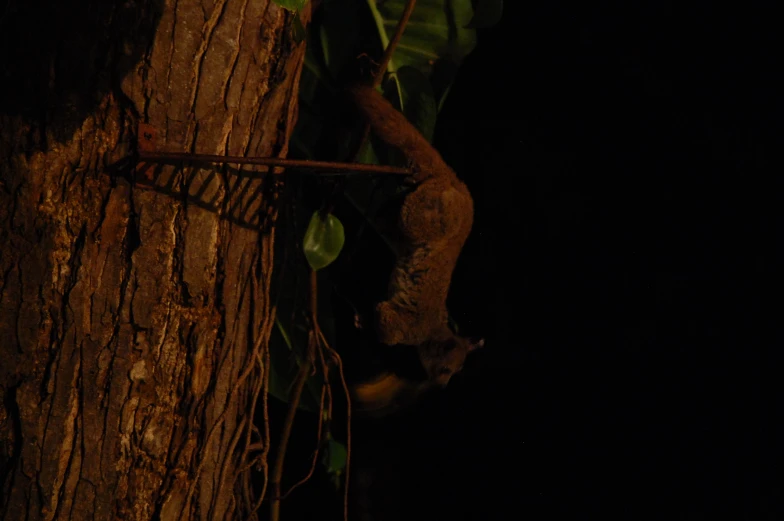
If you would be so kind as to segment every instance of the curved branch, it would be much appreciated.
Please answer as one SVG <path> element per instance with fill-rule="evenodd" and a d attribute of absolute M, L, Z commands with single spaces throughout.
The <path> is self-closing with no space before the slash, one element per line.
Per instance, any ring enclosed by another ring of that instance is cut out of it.
<path fill-rule="evenodd" d="M 401 38 L 410 17 L 416 4 L 416 0 L 408 0 L 394 33 L 386 48 L 373 81 L 373 87 L 378 87 L 381 83 L 385 73 L 391 61 L 392 56 Z"/>

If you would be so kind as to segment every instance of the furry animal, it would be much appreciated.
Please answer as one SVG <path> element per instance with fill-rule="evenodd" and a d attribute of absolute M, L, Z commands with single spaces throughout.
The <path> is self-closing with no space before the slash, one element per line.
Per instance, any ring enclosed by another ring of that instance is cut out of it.
<path fill-rule="evenodd" d="M 370 380 L 351 387 L 351 398 L 353 407 L 363 416 L 380 418 L 395 413 L 404 409 L 412 403 L 424 392 L 432 387 L 427 381 L 415 382 L 400 377 L 392 373 L 384 373 Z"/>
<path fill-rule="evenodd" d="M 435 380 L 415 377 L 406 371 L 399 373 L 395 371 L 381 373 L 372 378 L 357 384 L 352 385 L 350 389 L 352 402 L 355 411 L 365 416 L 376 417 L 382 417 L 401 411 L 416 401 L 422 394 L 445 385 L 451 375 L 460 371 L 467 352 L 482 345 L 481 341 L 474 343 L 470 343 L 468 348 L 464 351 L 454 348 L 441 355 L 429 353 L 434 363 L 449 369 L 450 373 L 441 375 Z M 418 354 L 421 361 L 423 355 L 421 345 Z M 447 347 L 454 338 L 446 342 Z"/>
<path fill-rule="evenodd" d="M 471 230 L 473 219 L 473 201 L 468 190 L 439 154 L 408 120 L 374 89 L 367 86 L 354 86 L 348 90 L 357 106 L 367 119 L 377 137 L 402 152 L 415 172 L 413 176 L 416 188 L 404 198 L 398 224 L 401 237 L 401 247 L 390 279 L 387 299 L 376 306 L 375 319 L 378 338 L 383 344 L 416 346 L 420 360 L 431 383 L 445 387 L 451 376 L 462 368 L 467 353 L 483 344 L 456 335 L 449 327 L 446 301 L 453 271 L 462 248 Z"/>

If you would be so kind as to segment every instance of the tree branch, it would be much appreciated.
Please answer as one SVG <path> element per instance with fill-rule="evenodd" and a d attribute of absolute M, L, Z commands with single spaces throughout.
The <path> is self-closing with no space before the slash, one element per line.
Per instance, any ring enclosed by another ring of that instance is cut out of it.
<path fill-rule="evenodd" d="M 328 374 L 328 370 L 321 350 L 319 350 L 319 356 L 322 367 L 322 372 L 324 380 L 322 387 L 318 415 L 319 416 L 317 430 L 317 444 L 313 454 L 310 468 L 306 476 L 296 483 L 283 495 L 281 499 L 288 497 L 295 489 L 308 481 L 312 476 L 315 470 L 318 460 L 318 456 L 322 443 L 322 428 L 324 421 L 324 411 L 325 397 L 329 389 Z M 331 392 L 330 390 L 329 407 L 330 413 L 326 416 L 331 419 Z"/>
<path fill-rule="evenodd" d="M 401 38 L 410 17 L 416 4 L 416 0 L 408 0 L 400 19 L 396 27 L 395 32 L 389 42 L 379 65 L 379 68 L 374 78 L 373 87 L 378 87 L 381 83 L 390 62 L 393 54 Z"/>
<path fill-rule="evenodd" d="M 351 448 L 351 401 L 348 387 L 343 369 L 341 356 L 335 350 L 330 347 L 323 333 L 319 327 L 318 332 L 323 348 L 332 356 L 336 363 L 344 392 L 346 397 L 347 407 L 347 431 L 346 450 L 347 448 L 344 494 L 344 521 L 348 521 L 348 492 L 350 472 Z"/>
<path fill-rule="evenodd" d="M 288 443 L 290 437 L 294 419 L 301 397 L 304 386 L 310 375 L 311 365 L 315 358 L 316 350 L 319 340 L 317 333 L 317 325 L 314 319 L 314 326 L 310 333 L 306 355 L 303 359 L 296 378 L 290 398 L 289 407 L 284 423 L 273 469 L 271 478 L 270 521 L 280 521 L 281 481 L 284 461 Z M 317 315 L 317 276 L 315 270 L 311 270 L 310 283 L 311 292 L 310 297 L 311 317 L 315 319 Z"/>

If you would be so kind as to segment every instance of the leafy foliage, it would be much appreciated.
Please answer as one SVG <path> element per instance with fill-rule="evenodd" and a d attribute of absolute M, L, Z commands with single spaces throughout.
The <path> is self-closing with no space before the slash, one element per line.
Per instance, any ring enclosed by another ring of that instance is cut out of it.
<path fill-rule="evenodd" d="M 344 226 L 333 214 L 324 214 L 316 210 L 312 216 L 304 237 L 303 250 L 306 258 L 311 267 L 317 271 L 331 264 L 338 256 L 345 241 Z"/>
<path fill-rule="evenodd" d="M 367 78 L 392 37 L 407 0 L 322 0 L 306 33 L 308 39 L 304 66 L 300 82 L 300 101 L 298 122 L 291 139 L 292 155 L 310 159 L 349 161 L 356 160 L 367 163 L 403 164 L 397 153 L 371 138 L 355 157 L 359 129 L 346 130 L 341 94 L 344 85 L 360 77 Z M 472 0 L 419 0 L 386 70 L 386 80 L 382 85 L 383 93 L 429 141 L 433 139 L 436 120 L 462 61 L 476 45 L 475 28 L 485 27 L 499 21 L 503 0 L 477 0 L 477 10 L 472 9 Z M 319 271 L 319 281 L 329 279 L 329 270 L 321 271 L 337 259 L 345 244 L 345 229 L 333 213 L 316 210 L 310 217 L 308 225 L 301 237 L 301 248 L 308 265 L 289 268 L 281 282 L 278 298 L 278 322 L 270 344 L 272 362 L 269 392 L 280 400 L 287 401 L 293 378 L 304 358 L 308 329 L 305 310 L 304 267 Z M 343 195 L 367 220 L 370 229 L 381 232 L 372 219 L 375 204 L 382 205 L 400 190 L 399 180 L 359 176 L 352 178 L 343 188 Z M 333 438 L 327 427 L 321 462 L 336 485 L 346 470 L 347 447 Z M 317 371 L 308 380 L 299 405 L 302 410 L 317 411 L 324 377 Z M 328 291 L 320 291 L 318 319 L 322 332 L 333 346 L 334 326 Z M 307 4 L 307 0 L 273 0 L 280 6 L 296 12 Z M 295 37 L 303 31 L 297 15 L 293 29 Z M 307 212 L 299 218 L 307 220 Z M 392 242 L 383 237 L 392 248 Z"/>
<path fill-rule="evenodd" d="M 388 69 L 392 79 L 397 82 L 396 71 L 404 66 L 409 66 L 418 70 L 432 82 L 432 91 L 441 107 L 461 61 L 474 49 L 476 42 L 475 30 L 466 28 L 473 15 L 473 11 L 470 0 L 418 0 L 415 8 L 397 47 Z M 366 0 L 373 16 L 382 46 L 385 48 L 398 23 L 406 5 L 406 0 Z M 402 89 L 401 85 L 397 84 L 398 95 Z"/>
<path fill-rule="evenodd" d="M 393 103 L 422 134 L 427 140 L 432 142 L 438 109 L 432 87 L 428 79 L 419 69 L 407 65 L 400 68 L 396 74 L 397 99 L 392 99 Z"/>
<path fill-rule="evenodd" d="M 307 32 L 302 22 L 298 12 L 295 12 L 292 22 L 292 35 L 296 43 L 299 43 L 306 39 L 307 35 Z"/>
<path fill-rule="evenodd" d="M 341 117 L 340 93 L 343 85 L 361 71 L 367 76 L 369 65 L 378 61 L 395 30 L 407 0 L 323 0 L 307 30 L 307 49 L 300 85 L 300 107 L 298 123 L 291 140 L 293 155 L 310 159 L 351 160 L 357 136 L 341 135 L 339 121 Z M 386 72 L 387 80 L 383 85 L 384 94 L 428 140 L 432 140 L 438 113 L 443 105 L 461 62 L 473 49 L 476 43 L 475 27 L 485 27 L 499 21 L 503 0 L 475 0 L 475 11 L 470 0 L 418 0 Z M 297 289 L 284 282 L 286 290 L 279 307 L 290 319 L 279 321 L 273 340 L 273 368 L 270 393 L 286 401 L 290 382 L 307 341 L 307 327 L 297 322 Z M 333 215 L 317 211 L 312 214 L 302 242 L 302 250 L 311 269 L 321 270 L 336 260 L 345 243 L 345 233 L 342 223 Z M 375 213 L 374 205 L 385 204 L 385 196 L 377 197 L 381 185 L 387 186 L 386 195 L 395 191 L 394 181 L 367 177 L 353 178 L 344 188 L 345 199 L 367 217 Z M 371 139 L 361 150 L 356 160 L 369 163 L 403 164 L 403 159 L 394 151 Z M 320 381 L 313 387 L 309 381 L 301 407 L 309 410 L 317 406 Z M 295 11 L 305 6 L 308 0 L 275 0 L 278 5 Z M 328 310 L 322 307 L 320 318 L 325 333 L 331 333 L 333 326 Z M 371 220 L 369 228 L 381 233 Z M 356 59 L 366 54 L 370 60 Z M 384 237 L 390 248 L 393 243 Z"/>
<path fill-rule="evenodd" d="M 341 474 L 345 468 L 346 464 L 347 451 L 345 445 L 335 440 L 329 435 L 327 442 L 327 446 L 322 457 L 322 463 L 329 474 Z"/>
<path fill-rule="evenodd" d="M 269 393 L 280 401 L 288 402 L 293 380 L 304 355 L 304 346 L 295 346 L 292 340 L 292 336 L 286 329 L 281 321 L 277 318 L 276 327 L 270 341 L 270 370 Z M 299 403 L 299 409 L 311 412 L 318 412 L 322 378 L 320 374 L 316 372 L 307 382 Z"/>
<path fill-rule="evenodd" d="M 294 156 L 332 160 L 352 160 L 349 154 L 354 148 L 357 136 L 341 136 L 338 122 L 341 116 L 340 93 L 343 85 L 363 69 L 366 77 L 370 71 L 366 67 L 378 61 L 395 30 L 407 0 L 323 0 L 307 30 L 307 51 L 300 86 L 300 107 L 298 123 L 292 138 L 292 150 Z M 475 10 L 471 0 L 418 0 L 386 72 L 387 80 L 383 85 L 384 94 L 428 140 L 432 140 L 437 117 L 461 62 L 473 49 L 476 43 L 475 28 L 487 27 L 499 21 L 503 5 L 502 0 L 474 0 Z M 285 309 L 286 321 L 279 321 L 273 338 L 271 394 L 286 401 L 290 383 L 307 341 L 307 328 L 299 322 L 297 308 L 301 303 L 296 296 L 306 292 L 297 287 L 302 281 L 285 282 L 278 315 Z M 344 226 L 334 215 L 317 211 L 312 214 L 302 242 L 302 250 L 310 268 L 320 270 L 337 260 L 345 241 Z M 377 197 L 379 185 L 394 185 L 394 180 L 381 180 L 368 177 L 353 178 L 345 187 L 344 197 L 366 217 L 374 214 L 374 205 L 384 204 L 384 196 Z M 402 164 L 403 160 L 396 152 L 370 139 L 356 158 L 360 162 Z M 316 406 L 320 381 L 313 387 L 309 381 L 301 407 L 309 410 Z M 296 12 L 307 4 L 307 0 L 275 0 L 277 5 Z M 320 311 L 325 334 L 333 329 L 328 310 Z M 370 56 L 369 60 L 356 59 L 364 54 Z M 370 229 L 380 232 L 371 220 Z"/>

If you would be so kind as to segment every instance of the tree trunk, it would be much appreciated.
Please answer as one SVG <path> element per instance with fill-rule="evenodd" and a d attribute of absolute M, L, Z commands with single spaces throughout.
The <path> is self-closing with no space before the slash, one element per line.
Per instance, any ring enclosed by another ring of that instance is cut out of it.
<path fill-rule="evenodd" d="M 292 40 L 292 14 L 267 1 L 237 0 L 10 0 L 0 13 L 0 61 L 6 70 L 0 93 L 0 494 L 0 519 L 247 519 L 261 490 L 252 490 L 246 462 L 263 453 L 269 440 L 264 428 L 253 429 L 254 406 L 263 402 L 265 350 L 274 315 L 269 299 L 277 186 L 270 175 L 213 164 L 142 165 L 134 174 L 137 127 L 142 124 L 141 142 L 162 151 L 243 156 L 285 156 L 296 115 L 296 94 L 305 45 Z"/>

